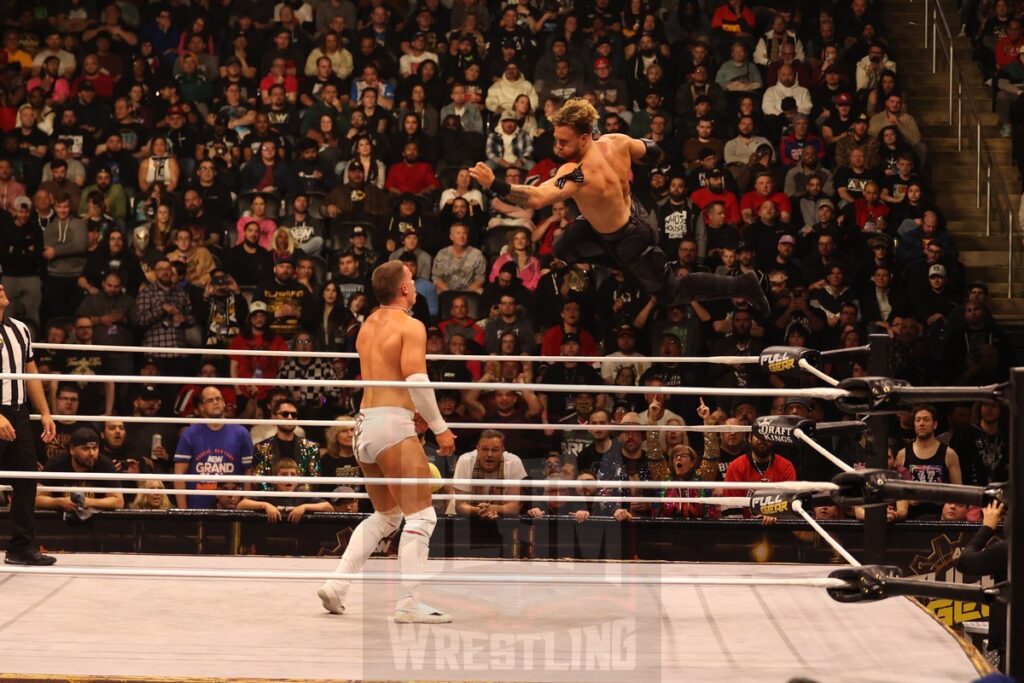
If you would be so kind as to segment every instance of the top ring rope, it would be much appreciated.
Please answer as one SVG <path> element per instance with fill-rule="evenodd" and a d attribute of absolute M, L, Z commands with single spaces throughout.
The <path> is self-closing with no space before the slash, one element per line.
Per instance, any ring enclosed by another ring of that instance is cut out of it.
<path fill-rule="evenodd" d="M 217 386 L 245 385 L 250 386 L 292 386 L 299 380 L 305 387 L 383 388 L 476 390 L 480 389 L 561 393 L 605 393 L 713 396 L 752 398 L 773 398 L 779 396 L 813 398 L 830 401 L 850 396 L 850 392 L 842 389 L 822 388 L 781 390 L 761 388 L 676 387 L 662 386 L 576 385 L 501 382 L 489 383 L 467 382 L 419 382 L 372 380 L 334 380 L 259 378 L 198 378 L 192 377 L 120 375 L 68 375 L 56 373 L 0 373 L 0 380 L 34 380 L 58 382 L 116 382 L 134 384 L 163 384 Z"/>
<path fill-rule="evenodd" d="M 597 430 L 619 432 L 627 431 L 656 432 L 744 433 L 753 431 L 749 425 L 666 425 L 619 424 L 613 423 L 604 425 L 548 423 L 448 422 L 449 429 L 481 430 L 486 429 L 504 430 L 517 429 L 531 431 L 586 431 Z M 355 427 L 355 419 L 335 420 L 295 420 L 244 418 L 160 417 L 101 415 L 53 415 L 54 419 L 99 423 L 121 422 L 125 424 L 198 424 L 279 426 L 283 425 L 307 427 Z M 29 418 L 38 422 L 40 414 L 31 414 Z"/>
<path fill-rule="evenodd" d="M 700 363 L 724 365 L 757 364 L 762 360 L 757 356 L 581 356 L 447 354 L 426 354 L 426 360 L 455 361 L 492 361 L 610 363 L 625 364 L 636 362 L 651 363 L 682 363 L 687 364 Z M 89 350 L 103 352 L 149 353 L 159 355 L 242 356 L 296 358 L 357 359 L 359 354 L 352 352 L 313 352 L 210 348 L 152 347 L 90 344 Z M 33 343 L 33 348 L 60 351 L 82 351 L 82 345 L 46 343 Z"/>

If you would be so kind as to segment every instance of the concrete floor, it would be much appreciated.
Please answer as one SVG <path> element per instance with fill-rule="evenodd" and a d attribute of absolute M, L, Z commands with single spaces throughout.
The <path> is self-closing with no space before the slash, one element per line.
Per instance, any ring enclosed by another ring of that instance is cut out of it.
<path fill-rule="evenodd" d="M 616 586 L 613 577 L 625 575 L 825 577 L 835 567 L 779 565 L 631 564 L 457 560 L 431 563 L 429 570 L 462 573 L 602 574 L 610 578 L 607 586 L 432 584 L 422 589 L 424 600 L 455 615 L 452 625 L 394 625 L 389 618 L 398 583 L 368 583 L 352 587 L 345 616 L 326 615 L 315 594 L 319 582 L 4 575 L 0 565 L 0 671 L 10 677 L 30 675 L 163 678 L 242 678 L 336 680 L 525 681 L 645 681 L 781 682 L 798 675 L 824 682 L 927 681 L 970 681 L 978 674 L 957 641 L 917 605 L 902 597 L 869 604 L 843 605 L 829 599 L 823 589 L 803 587 Z M 331 571 L 336 560 L 307 558 L 82 555 L 62 555 L 61 565 Z M 373 560 L 367 570 L 394 571 L 394 561 Z"/>

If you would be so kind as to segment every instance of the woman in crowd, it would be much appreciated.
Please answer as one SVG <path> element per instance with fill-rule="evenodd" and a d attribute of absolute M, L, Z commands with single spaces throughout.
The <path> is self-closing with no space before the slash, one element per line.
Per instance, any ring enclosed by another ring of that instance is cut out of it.
<path fill-rule="evenodd" d="M 174 192 L 178 187 L 180 176 L 180 168 L 177 160 L 171 152 L 167 142 L 163 137 L 157 136 L 150 141 L 150 153 L 139 166 L 138 183 L 139 190 L 144 194 L 148 192 L 153 183 L 162 183 L 169 192 Z"/>
<path fill-rule="evenodd" d="M 516 228 L 507 234 L 507 244 L 502 253 L 494 262 L 490 274 L 489 281 L 494 282 L 497 278 L 502 266 L 510 262 L 516 265 L 517 271 L 517 276 L 528 290 L 534 291 L 545 271 L 537 258 L 533 253 L 533 244 L 531 240 L 531 231 L 525 228 Z"/>
<path fill-rule="evenodd" d="M 170 510 L 172 507 L 169 497 L 164 493 L 165 487 L 163 482 L 151 480 L 139 482 L 138 487 L 152 491 L 153 493 L 137 494 L 131 504 L 129 509 L 136 510 Z"/>
<path fill-rule="evenodd" d="M 267 215 L 268 200 L 263 194 L 256 194 L 252 199 L 248 215 L 244 214 L 239 218 L 236 224 L 237 235 L 236 244 L 241 244 L 244 239 L 245 227 L 252 222 L 258 225 L 260 230 L 260 246 L 268 250 L 272 248 L 274 243 L 274 234 L 277 228 L 277 223 Z"/>
<path fill-rule="evenodd" d="M 359 327 L 348 309 L 339 298 L 339 291 L 336 283 L 326 282 L 320 290 L 320 312 L 318 316 L 320 323 L 317 333 L 317 342 L 319 347 L 326 351 L 337 352 L 349 352 L 354 351 L 355 334 Z"/>
<path fill-rule="evenodd" d="M 455 178 L 454 186 L 443 191 L 440 197 L 439 206 L 442 210 L 456 198 L 463 198 L 478 210 L 483 206 L 485 201 L 483 195 L 480 190 L 474 187 L 467 168 L 462 168 L 457 171 Z"/>
<path fill-rule="evenodd" d="M 365 182 L 373 184 L 379 188 L 383 189 L 387 173 L 387 166 L 378 157 L 370 138 L 365 136 L 359 136 L 354 145 L 354 153 L 352 158 L 345 166 L 341 173 L 341 184 L 349 183 L 348 170 L 353 164 L 363 167 Z"/>

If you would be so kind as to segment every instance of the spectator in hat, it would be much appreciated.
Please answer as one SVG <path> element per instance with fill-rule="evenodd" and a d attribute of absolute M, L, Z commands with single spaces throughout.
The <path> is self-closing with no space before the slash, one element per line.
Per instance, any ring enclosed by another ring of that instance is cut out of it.
<path fill-rule="evenodd" d="M 270 318 L 268 327 L 272 333 L 279 335 L 286 341 L 290 340 L 300 329 L 313 330 L 315 323 L 316 300 L 313 293 L 295 279 L 295 257 L 289 254 L 276 256 L 272 279 L 261 284 L 254 296 L 254 301 L 264 302 Z"/>
<path fill-rule="evenodd" d="M 499 114 L 512 109 L 515 101 L 519 95 L 524 94 L 529 98 L 531 108 L 535 110 L 539 103 L 539 97 L 532 83 L 526 79 L 521 72 L 517 63 L 513 61 L 505 64 L 501 77 L 488 89 L 485 106 L 489 110 Z"/>
<path fill-rule="evenodd" d="M 877 168 L 880 163 L 880 149 L 877 137 L 868 133 L 868 118 L 866 114 L 861 113 L 854 118 L 847 135 L 837 142 L 835 151 L 836 161 L 836 167 L 847 167 L 851 165 L 850 157 L 854 149 L 860 149 L 864 155 L 864 163 L 867 168 Z"/>
<path fill-rule="evenodd" d="M 93 474 L 116 474 L 116 469 L 110 459 L 100 453 L 100 437 L 92 427 L 79 427 L 70 436 L 68 453 L 57 456 L 47 462 L 43 468 L 43 472 Z M 75 514 L 84 519 L 89 515 L 80 514 L 87 510 L 118 510 L 125 507 L 123 494 L 113 492 L 97 493 L 87 491 L 83 493 L 41 493 L 36 495 L 36 509 L 55 510 Z M 76 481 L 63 479 L 48 480 L 44 478 L 40 483 L 50 486 L 72 486 L 86 488 L 91 486 L 103 488 L 120 488 L 116 480 L 105 481 L 87 480 Z"/>
<path fill-rule="evenodd" d="M 487 164 L 496 170 L 509 167 L 528 168 L 533 165 L 533 144 L 531 136 L 519 127 L 516 117 L 515 112 L 510 109 L 502 112 L 497 129 L 491 132 L 488 136 L 486 146 Z"/>
<path fill-rule="evenodd" d="M 397 260 L 407 253 L 412 254 L 417 263 L 417 272 L 421 274 L 431 274 L 433 259 L 429 253 L 421 248 L 421 240 L 419 232 L 414 229 L 410 229 L 401 234 L 400 239 L 400 245 L 388 256 L 388 260 Z"/>
<path fill-rule="evenodd" d="M 565 361 L 549 365 L 541 378 L 542 383 L 562 386 L 575 385 L 599 385 L 603 383 L 600 375 L 592 366 L 572 361 Z M 539 398 L 544 410 L 542 419 L 546 423 L 555 423 L 574 410 L 574 393 L 560 392 L 540 392 Z M 567 332 L 562 335 L 556 355 L 567 356 L 592 355 L 582 349 L 580 333 Z M 606 400 L 606 395 L 602 393 L 595 400 L 595 406 L 602 407 Z M 547 356 L 542 348 L 541 353 Z"/>
<path fill-rule="evenodd" d="M 628 123 L 633 113 L 629 110 L 628 89 L 626 83 L 613 75 L 612 62 L 608 57 L 601 56 L 594 59 L 589 92 L 596 101 L 597 108 L 602 115 L 611 114 L 618 114 L 620 118 Z"/>
<path fill-rule="evenodd" d="M 630 134 L 634 137 L 642 137 L 649 131 L 654 117 L 659 115 L 665 117 L 665 128 L 663 132 L 667 135 L 671 135 L 673 131 L 672 118 L 670 113 L 663 106 L 663 93 L 656 88 L 648 87 L 642 94 L 643 107 L 634 112 L 630 127 Z"/>
<path fill-rule="evenodd" d="M 930 266 L 928 270 L 928 289 L 922 289 L 912 305 L 915 319 L 921 321 L 929 327 L 948 324 L 950 315 L 957 304 L 958 298 L 948 285 L 947 269 L 944 265 L 937 263 Z"/>
<path fill-rule="evenodd" d="M 256 406 L 254 401 L 263 400 L 270 390 L 267 386 L 245 385 L 244 380 L 248 378 L 276 377 L 281 361 L 281 357 L 244 355 L 232 357 L 230 364 L 230 376 L 239 380 L 236 390 L 239 397 L 249 402 L 245 407 L 245 412 L 255 414 Z M 283 338 L 270 329 L 268 307 L 266 301 L 256 300 L 249 305 L 248 317 L 240 332 L 230 342 L 228 349 L 286 351 L 287 346 Z"/>
<path fill-rule="evenodd" d="M 800 161 L 787 172 L 783 190 L 788 197 L 804 199 L 810 194 L 810 203 L 806 210 L 801 206 L 803 225 L 812 225 L 817 202 L 834 194 L 834 187 L 833 174 L 820 162 L 817 150 L 812 146 L 806 146 L 800 152 Z M 816 180 L 814 187 L 809 192 L 808 185 L 812 177 Z"/>
<path fill-rule="evenodd" d="M 410 49 L 402 55 L 399 60 L 399 68 L 400 76 L 404 79 L 415 75 L 418 71 L 420 65 L 424 62 L 429 60 L 437 63 L 440 61 L 439 56 L 435 53 L 427 50 L 427 34 L 422 31 L 416 31 L 411 37 L 408 44 Z"/>
<path fill-rule="evenodd" d="M 853 99 L 850 94 L 842 92 L 826 100 L 828 104 L 822 108 L 821 113 L 817 122 L 822 137 L 830 151 L 834 153 L 835 147 L 848 133 L 855 119 L 852 109 Z"/>
<path fill-rule="evenodd" d="M 645 356 L 637 350 L 637 343 L 638 331 L 632 324 L 621 324 L 614 331 L 615 344 L 616 350 L 605 355 L 610 358 L 626 358 L 637 359 L 628 363 L 607 361 L 601 363 L 601 374 L 606 384 L 613 384 L 620 368 L 625 367 L 633 367 L 636 377 L 643 375 L 649 367 L 649 363 L 642 361 Z"/>

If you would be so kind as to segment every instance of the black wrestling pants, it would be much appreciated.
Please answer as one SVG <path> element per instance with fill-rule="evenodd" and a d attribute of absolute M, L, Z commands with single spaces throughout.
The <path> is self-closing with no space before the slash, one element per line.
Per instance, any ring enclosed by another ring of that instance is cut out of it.
<path fill-rule="evenodd" d="M 0 412 L 11 424 L 15 432 L 15 439 L 11 441 L 0 440 L 0 468 L 11 471 L 37 471 L 37 461 L 35 441 L 27 406 L 18 407 L 0 406 Z M 31 549 L 35 538 L 34 515 L 37 480 L 33 479 L 15 479 L 8 482 L 12 487 L 10 511 L 12 523 L 12 538 L 6 550 L 16 552 Z"/>
<path fill-rule="evenodd" d="M 629 221 L 615 233 L 604 234 L 595 231 L 583 215 L 579 216 L 568 225 L 553 245 L 553 257 L 568 263 L 585 262 L 617 268 L 634 278 L 647 293 L 663 299 L 671 295 L 674 276 L 668 272 L 667 259 L 658 245 L 658 232 L 653 220 L 638 202 L 633 201 Z"/>
<path fill-rule="evenodd" d="M 750 292 L 745 291 L 743 278 L 713 275 L 709 273 L 693 273 L 679 278 L 668 266 L 668 259 L 658 245 L 659 240 L 658 231 L 653 218 L 635 199 L 632 203 L 630 218 L 624 226 L 614 233 L 605 234 L 595 231 L 583 215 L 579 216 L 568 225 L 553 245 L 553 257 L 571 264 L 581 261 L 618 268 L 636 280 L 647 294 L 657 297 L 661 303 L 685 304 L 695 300 L 700 301 L 722 299 L 738 296 L 750 296 Z"/>

